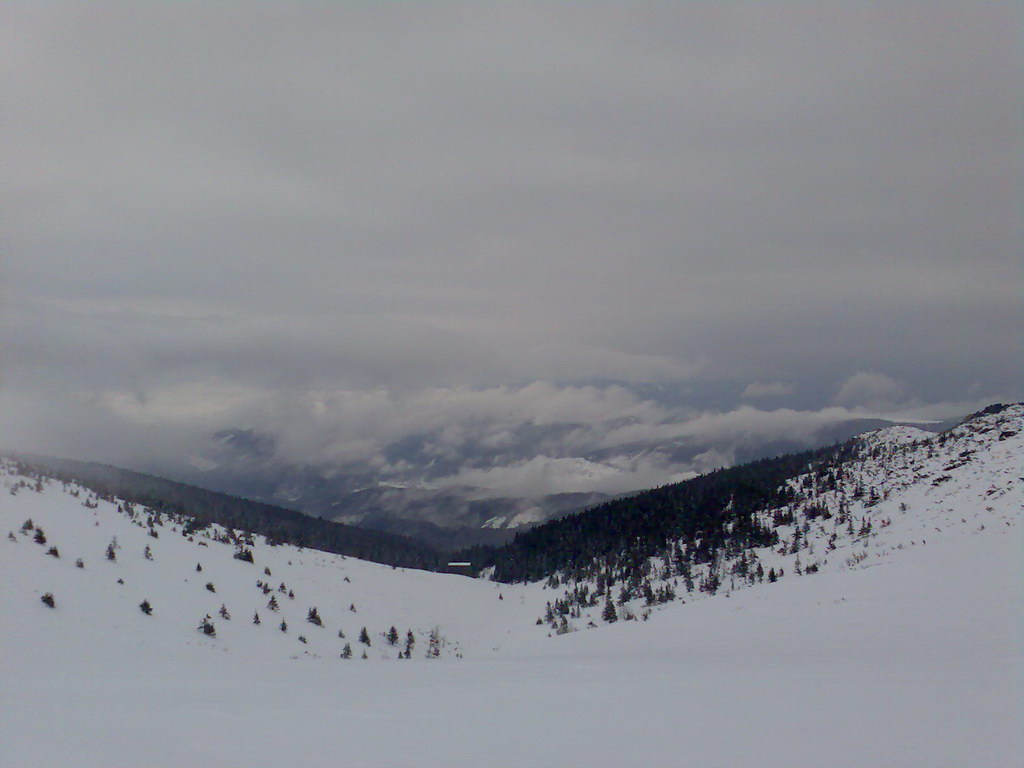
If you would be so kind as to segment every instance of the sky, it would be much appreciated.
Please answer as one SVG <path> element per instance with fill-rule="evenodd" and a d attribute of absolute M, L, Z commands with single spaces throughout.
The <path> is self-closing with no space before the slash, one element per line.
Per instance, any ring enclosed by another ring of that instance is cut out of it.
<path fill-rule="evenodd" d="M 429 3 L 425 2 L 251 3 L 9 3 L 0 10 L 3 170 L 0 281 L 0 446 L 124 464 L 197 452 L 213 431 L 229 427 L 274 433 L 281 457 L 298 462 L 379 461 L 388 444 L 428 431 L 450 442 L 515 440 L 522 425 L 578 424 L 575 438 L 539 452 L 541 462 L 634 437 L 676 440 L 704 434 L 774 438 L 854 415 L 943 418 L 995 401 L 1024 399 L 1021 244 L 1022 12 L 1014 3 Z"/>

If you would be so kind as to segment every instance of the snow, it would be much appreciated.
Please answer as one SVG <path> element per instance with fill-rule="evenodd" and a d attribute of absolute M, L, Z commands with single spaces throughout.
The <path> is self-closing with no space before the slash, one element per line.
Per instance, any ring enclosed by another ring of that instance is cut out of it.
<path fill-rule="evenodd" d="M 868 445 L 884 445 L 891 446 L 912 444 L 925 441 L 934 438 L 935 433 L 917 427 L 904 425 L 894 425 L 866 433 L 860 436 Z"/>
<path fill-rule="evenodd" d="M 826 557 L 820 531 L 808 558 L 824 561 L 818 574 L 792 576 L 793 555 L 761 553 L 762 561 L 785 564 L 787 577 L 697 599 L 696 593 L 651 611 L 650 617 L 557 636 L 535 620 L 560 590 L 405 570 L 255 540 L 253 565 L 233 558 L 234 547 L 197 534 L 191 542 L 167 519 L 152 538 L 141 507 L 132 521 L 113 504 L 51 479 L 38 493 L 33 480 L 7 474 L 0 492 L 0 537 L 13 530 L 16 542 L 0 539 L 0 738 L 4 766 L 164 766 L 197 764 L 264 766 L 622 766 L 654 764 L 708 766 L 1006 766 L 1024 764 L 1021 692 L 1024 681 L 1021 505 L 1022 409 L 1016 408 L 957 431 L 944 444 L 886 436 L 882 455 L 860 462 L 849 481 L 883 486 L 889 497 L 854 511 L 877 522 L 870 536 L 843 538 Z M 399 660 L 381 636 L 392 624 L 417 636 L 412 660 Z M 429 632 L 436 627 L 445 640 L 440 659 L 425 659 Z M 18 531 L 28 517 L 47 534 L 44 547 Z M 271 583 L 282 610 L 270 612 L 257 580 Z M 210 613 L 218 635 L 207 639 L 195 627 Z M 373 637 L 366 661 L 356 637 L 364 625 Z M 325 621 L 322 629 L 304 621 L 314 604 Z M 120 545 L 115 563 L 103 557 L 113 535 Z M 39 602 L 46 590 L 55 594 L 55 610 Z M 152 617 L 137 609 L 143 597 L 154 605 Z M 296 594 L 294 601 L 276 590 L 282 581 Z M 232 612 L 230 622 L 217 615 L 222 602 Z M 356 658 L 338 658 L 346 641 Z M 51 545 L 59 547 L 60 559 L 44 554 Z M 256 609 L 264 623 L 250 623 Z"/>

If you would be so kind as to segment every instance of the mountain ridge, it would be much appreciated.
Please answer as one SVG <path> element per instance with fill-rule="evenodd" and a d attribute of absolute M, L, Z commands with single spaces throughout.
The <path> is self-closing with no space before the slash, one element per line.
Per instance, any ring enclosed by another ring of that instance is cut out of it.
<path fill-rule="evenodd" d="M 1024 754 L 1019 725 L 1021 488 L 1024 405 L 983 412 L 942 435 L 921 440 L 907 430 L 867 434 L 834 462 L 822 461 L 770 488 L 725 500 L 724 535 L 689 540 L 638 561 L 628 547 L 615 562 L 578 560 L 535 581 L 512 583 L 388 566 L 274 541 L 175 512 L 149 509 L 1 461 L 0 540 L 0 679 L 0 738 L 10 767 L 190 764 L 199 755 L 218 762 L 322 768 L 336 764 L 444 766 L 493 762 L 496 744 L 511 764 L 620 766 L 677 762 L 682 748 L 694 764 L 859 766 L 866 763 L 904 768 L 947 763 L 1002 768 Z M 769 536 L 738 544 L 733 514 L 758 493 L 770 503 L 743 513 Z"/>

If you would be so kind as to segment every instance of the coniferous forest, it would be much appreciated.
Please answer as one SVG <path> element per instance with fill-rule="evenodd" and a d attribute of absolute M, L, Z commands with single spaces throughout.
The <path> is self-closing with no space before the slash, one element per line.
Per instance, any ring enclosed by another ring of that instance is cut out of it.
<path fill-rule="evenodd" d="M 732 555 L 743 549 L 776 543 L 774 530 L 758 521 L 753 513 L 785 504 L 793 493 L 785 482 L 813 467 L 823 472 L 846 458 L 857 448 L 855 439 L 840 445 L 767 459 L 725 469 L 602 504 L 587 511 L 550 522 L 520 534 L 508 544 L 499 548 L 475 547 L 459 553 L 459 558 L 473 562 L 476 572 L 493 567 L 495 580 L 510 582 L 541 580 L 558 572 L 571 579 L 594 579 L 602 572 L 610 572 L 618 581 L 645 567 L 650 557 L 660 556 L 667 562 L 709 563 L 717 553 Z"/>

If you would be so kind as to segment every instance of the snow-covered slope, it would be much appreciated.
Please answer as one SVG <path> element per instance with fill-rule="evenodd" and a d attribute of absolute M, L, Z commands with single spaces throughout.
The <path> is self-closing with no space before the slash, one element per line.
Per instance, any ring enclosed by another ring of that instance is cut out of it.
<path fill-rule="evenodd" d="M 726 595 L 758 584 L 876 565 L 912 548 L 933 545 L 937 538 L 1006 530 L 1020 522 L 1024 466 L 1024 403 L 981 412 L 940 435 L 898 425 L 862 435 L 834 460 L 814 467 L 789 481 L 794 499 L 784 506 L 755 510 L 753 516 L 761 526 L 776 533 L 777 541 L 770 546 L 753 547 L 734 552 L 719 550 L 712 561 L 684 567 L 670 556 L 651 559 L 641 584 L 623 585 L 630 597 L 613 588 L 619 615 L 646 616 L 660 609 L 661 595 L 670 594 L 688 602 Z M 579 581 L 560 576 L 564 585 L 545 616 L 553 630 L 573 630 L 601 622 L 603 600 L 598 579 Z M 680 540 L 666 549 L 692 550 L 694 543 Z"/>
<path fill-rule="evenodd" d="M 1021 500 L 1024 406 L 978 416 L 944 435 L 874 432 L 834 476 L 798 477 L 799 499 L 778 512 L 780 544 L 744 555 L 746 574 L 734 572 L 738 558 L 714 564 L 723 583 L 715 595 L 697 589 L 656 607 L 634 598 L 618 609 L 650 620 L 602 622 L 600 605 L 583 607 L 564 624 L 582 630 L 561 635 L 536 620 L 564 590 L 397 569 L 237 536 L 214 527 L 187 535 L 180 521 L 90 496 L 86 489 L 23 476 L 8 464 L 0 510 L 0 565 L 0 751 L 3 766 L 76 765 L 419 766 L 504 765 L 897 766 L 1007 766 L 1023 763 L 1024 741 L 1019 733 L 1024 646 L 1021 627 Z M 776 583 L 750 576 L 754 556 L 763 569 L 785 573 Z M 415 641 L 410 660 L 397 661 L 410 629 Z M 439 659 L 428 657 L 431 631 L 443 641 Z M 216 637 L 196 631 L 209 614 Z M 401 637 L 394 647 L 383 636 L 393 625 Z M 253 563 L 233 557 L 240 549 L 253 552 Z M 306 621 L 314 606 L 324 626 Z M 115 561 L 105 555 L 116 536 Z M 366 626 L 371 645 L 357 641 Z M 353 659 L 339 658 L 347 642 Z M 52 592 L 54 609 L 40 601 Z"/>
<path fill-rule="evenodd" d="M 73 626 L 82 649 L 144 646 L 155 654 L 186 645 L 266 658 L 302 656 L 338 658 L 347 642 L 357 657 L 394 658 L 404 649 L 409 630 L 414 634 L 414 657 L 424 657 L 433 629 L 442 639 L 441 655 L 463 655 L 462 638 L 470 638 L 473 652 L 492 639 L 487 629 L 497 625 L 527 623 L 527 615 L 517 617 L 513 601 L 499 600 L 501 585 L 451 575 L 405 570 L 289 545 L 269 546 L 264 538 L 212 526 L 190 533 L 187 518 L 174 518 L 123 502 L 102 500 L 83 488 L 55 480 L 8 474 L 0 508 L 5 539 L 2 571 L 5 608 L 16 616 L 30 597 L 33 609 L 19 635 L 39 632 L 38 642 L 46 643 L 40 620 Z M 46 592 L 54 595 L 56 610 L 39 618 L 35 605 Z M 208 614 L 216 632 L 213 638 L 196 630 Z M 394 647 L 383 638 L 393 625 L 402 635 Z M 357 642 L 363 626 L 370 637 L 370 646 Z M 309 611 L 315 608 L 322 625 L 309 623 Z M 147 616 L 138 607 L 146 599 L 153 611 Z M 252 563 L 235 556 L 242 552 L 252 553 Z M 35 543 L 41 530 L 46 544 Z M 106 556 L 113 544 L 115 560 Z M 59 556 L 46 556 L 53 547 Z M 222 605 L 231 619 L 221 616 Z"/>

